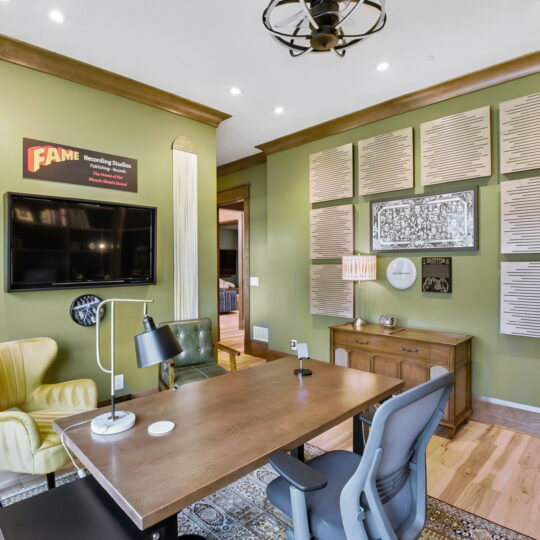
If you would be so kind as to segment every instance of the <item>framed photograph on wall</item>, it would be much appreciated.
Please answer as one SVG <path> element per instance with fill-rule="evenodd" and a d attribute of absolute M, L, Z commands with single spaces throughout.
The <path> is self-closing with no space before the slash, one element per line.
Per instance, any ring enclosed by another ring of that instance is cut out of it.
<path fill-rule="evenodd" d="M 371 252 L 386 252 L 452 250 L 478 250 L 478 187 L 472 187 L 465 189 L 386 200 L 375 200 L 370 202 Z"/>

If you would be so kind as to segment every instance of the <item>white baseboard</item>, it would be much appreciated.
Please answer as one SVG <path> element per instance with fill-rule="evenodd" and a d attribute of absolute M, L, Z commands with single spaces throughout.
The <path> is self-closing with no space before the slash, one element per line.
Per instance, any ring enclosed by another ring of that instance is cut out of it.
<path fill-rule="evenodd" d="M 517 409 L 524 410 L 535 413 L 540 414 L 540 407 L 533 406 L 519 403 L 507 401 L 495 398 L 485 397 L 487 396 L 474 395 L 473 397 L 481 401 L 494 404 L 508 407 Z"/>

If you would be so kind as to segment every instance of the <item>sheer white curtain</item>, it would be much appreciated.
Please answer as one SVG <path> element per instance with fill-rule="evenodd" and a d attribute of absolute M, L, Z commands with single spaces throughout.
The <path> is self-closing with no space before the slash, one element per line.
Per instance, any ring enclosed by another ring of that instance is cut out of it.
<path fill-rule="evenodd" d="M 198 236 L 197 219 L 197 155 L 194 150 L 194 144 L 180 136 L 173 144 L 173 215 L 174 237 L 174 316 L 175 320 L 198 318 L 198 255 L 197 240 Z"/>

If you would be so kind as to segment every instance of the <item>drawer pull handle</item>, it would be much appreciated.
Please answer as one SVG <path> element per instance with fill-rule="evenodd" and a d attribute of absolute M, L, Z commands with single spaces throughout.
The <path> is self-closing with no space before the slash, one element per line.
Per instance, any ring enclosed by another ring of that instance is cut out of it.
<path fill-rule="evenodd" d="M 354 342 L 358 344 L 367 345 L 369 344 L 369 341 L 361 341 L 355 338 L 356 339 L 353 339 Z"/>
<path fill-rule="evenodd" d="M 420 349 L 416 348 L 417 349 L 409 349 L 403 346 L 400 346 L 401 350 L 406 351 L 404 352 L 415 353 L 420 352 Z"/>

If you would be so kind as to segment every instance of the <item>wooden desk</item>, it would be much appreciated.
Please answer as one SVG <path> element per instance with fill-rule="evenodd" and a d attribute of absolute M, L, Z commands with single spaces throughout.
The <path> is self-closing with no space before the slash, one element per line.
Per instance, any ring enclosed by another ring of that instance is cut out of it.
<path fill-rule="evenodd" d="M 304 364 L 313 370 L 313 375 L 302 379 L 292 375 L 299 362 L 295 358 L 285 358 L 267 364 L 180 387 L 177 391 L 170 390 L 119 404 L 118 409 L 130 410 L 138 416 L 135 426 L 126 432 L 108 436 L 92 434 L 87 423 L 66 432 L 66 443 L 101 485 L 140 529 L 146 529 L 172 516 L 188 505 L 236 480 L 267 462 L 268 456 L 280 449 L 293 449 L 402 388 L 402 380 L 340 367 L 309 359 Z M 176 424 L 175 431 L 163 437 L 154 437 L 147 434 L 147 425 L 158 420 L 173 420 Z M 103 409 L 55 421 L 55 428 L 58 432 L 78 422 L 92 418 L 107 409 Z"/>

